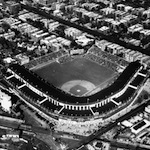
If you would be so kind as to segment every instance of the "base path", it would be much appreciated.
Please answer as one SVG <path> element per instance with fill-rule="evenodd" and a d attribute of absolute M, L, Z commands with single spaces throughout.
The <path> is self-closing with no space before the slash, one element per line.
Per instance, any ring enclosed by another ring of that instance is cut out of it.
<path fill-rule="evenodd" d="M 88 81 L 82 80 L 71 80 L 73 81 L 69 81 L 62 85 L 61 88 L 62 90 L 72 94 L 76 96 L 81 96 L 90 91 L 91 91 L 97 87 L 92 83 Z"/>

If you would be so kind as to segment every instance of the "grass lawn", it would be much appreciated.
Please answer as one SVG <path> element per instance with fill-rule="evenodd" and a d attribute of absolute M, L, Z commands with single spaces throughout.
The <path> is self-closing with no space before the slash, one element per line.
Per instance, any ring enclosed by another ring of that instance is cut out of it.
<path fill-rule="evenodd" d="M 50 64 L 36 70 L 33 71 L 36 73 L 44 79 L 55 86 L 56 87 L 60 88 L 63 84 L 69 81 L 76 80 L 83 80 L 88 81 L 92 83 L 96 86 L 97 86 L 104 82 L 113 76 L 115 72 L 114 71 L 107 68 L 96 63 L 91 61 L 84 58 L 76 58 L 70 62 L 64 63 L 65 64 L 60 64 L 56 62 Z"/>

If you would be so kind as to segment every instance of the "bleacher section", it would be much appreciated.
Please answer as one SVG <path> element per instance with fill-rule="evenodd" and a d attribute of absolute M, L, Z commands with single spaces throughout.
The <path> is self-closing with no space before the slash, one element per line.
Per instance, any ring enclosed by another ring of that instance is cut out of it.
<path fill-rule="evenodd" d="M 138 72 L 141 73 L 145 75 L 147 74 L 147 70 L 143 69 Z"/>
<path fill-rule="evenodd" d="M 18 79 L 13 76 L 14 77 L 9 78 L 8 80 L 14 85 L 19 87 L 20 86 L 24 84 L 23 82 L 22 82 Z"/>
<path fill-rule="evenodd" d="M 58 59 L 59 63 L 63 63 L 61 64 L 72 61 L 73 59 L 74 58 L 67 55 L 65 55 L 63 56 Z"/>
<path fill-rule="evenodd" d="M 71 110 L 63 108 L 63 109 L 60 113 L 60 114 L 70 116 L 79 116 L 77 117 L 82 116 L 82 117 L 85 116 L 92 116 L 93 115 L 91 111 L 92 110 Z"/>
<path fill-rule="evenodd" d="M 100 107 L 93 107 L 91 108 L 95 114 L 97 112 L 100 114 L 98 115 L 103 114 L 112 110 L 116 108 L 114 107 L 118 107 L 117 106 L 115 103 L 111 102 L 108 103 Z"/>
<path fill-rule="evenodd" d="M 38 65 L 41 64 L 51 61 L 55 60 L 57 58 L 61 57 L 65 55 L 67 55 L 67 53 L 65 51 L 61 50 L 60 51 L 52 52 L 54 53 L 49 53 L 46 55 L 39 57 L 34 60 L 30 61 L 29 63 L 25 64 L 25 67 L 29 69 Z"/>
<path fill-rule="evenodd" d="M 132 80 L 131 85 L 136 87 L 139 86 L 144 80 L 146 78 L 140 75 L 137 75 L 133 81 Z"/>
<path fill-rule="evenodd" d="M 108 61 L 108 60 L 112 62 L 112 63 L 116 63 L 118 65 L 119 64 L 121 66 L 127 66 L 129 63 L 125 60 L 117 56 L 111 54 L 107 52 L 103 51 L 99 48 L 96 46 L 94 46 L 90 48 L 89 53 L 93 54 L 102 58 Z"/>
<path fill-rule="evenodd" d="M 10 67 L 10 69 L 14 71 L 15 73 L 20 75 L 23 79 L 27 81 L 32 85 L 41 91 L 45 93 L 56 100 L 65 103 L 78 104 L 85 103 L 85 104 L 89 103 L 93 103 L 97 101 L 102 101 L 100 100 L 105 99 L 110 96 L 121 90 L 128 82 L 133 76 L 136 72 L 141 66 L 142 65 L 138 62 L 131 62 L 126 68 L 123 72 L 113 84 L 99 92 L 89 96 L 83 97 L 76 97 L 69 94 L 59 89 L 48 83 L 44 82 L 44 80 L 41 80 L 41 78 L 35 75 L 34 74 L 34 73 L 28 70 L 23 66 L 21 66 L 18 64 L 12 64 Z"/>
<path fill-rule="evenodd" d="M 26 86 L 25 86 L 20 89 L 23 93 L 29 97 L 34 101 L 39 102 L 37 101 L 41 101 L 45 99 L 45 97 L 43 97 L 34 92 Z"/>
<path fill-rule="evenodd" d="M 99 64 L 100 65 L 107 67 L 112 70 L 116 70 L 118 65 L 108 60 L 106 60 L 101 57 L 99 57 L 96 55 L 88 53 L 88 54 L 84 56 L 85 58 L 95 62 Z"/>
<path fill-rule="evenodd" d="M 14 75 L 10 72 L 5 72 L 5 76 L 7 77 L 11 77 L 9 76 Z"/>
<path fill-rule="evenodd" d="M 134 94 L 136 90 L 130 87 L 128 87 L 126 91 L 120 96 L 119 97 L 114 99 L 114 101 L 116 101 L 117 103 L 121 103 L 119 102 L 123 103 L 127 102 L 133 95 Z"/>
<path fill-rule="evenodd" d="M 49 110 L 53 112 L 60 111 L 60 109 L 63 107 L 59 105 L 60 106 L 55 105 L 48 100 L 44 101 L 41 105 L 43 106 Z"/>

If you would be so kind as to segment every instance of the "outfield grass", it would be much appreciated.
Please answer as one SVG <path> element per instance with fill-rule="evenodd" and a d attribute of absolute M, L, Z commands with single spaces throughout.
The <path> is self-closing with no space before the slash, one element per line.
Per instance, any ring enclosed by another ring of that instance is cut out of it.
<path fill-rule="evenodd" d="M 96 63 L 91 61 L 84 58 L 76 58 L 70 62 L 64 63 L 65 64 L 60 64 L 56 62 L 50 64 L 36 70 L 33 71 L 50 83 L 59 88 L 65 83 L 69 81 L 76 80 L 83 80 L 88 81 L 92 83 L 96 86 L 97 86 L 104 82 L 110 78 L 114 76 L 115 72 L 105 67 L 101 66 Z"/>

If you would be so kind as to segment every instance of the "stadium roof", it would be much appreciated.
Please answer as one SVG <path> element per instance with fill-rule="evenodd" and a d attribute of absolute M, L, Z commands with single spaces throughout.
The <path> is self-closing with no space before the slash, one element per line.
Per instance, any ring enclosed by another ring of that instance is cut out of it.
<path fill-rule="evenodd" d="M 60 102 L 74 104 L 82 104 L 93 103 L 97 101 L 102 101 L 100 100 L 105 99 L 111 95 L 114 94 L 119 91 L 127 84 L 130 79 L 140 67 L 142 65 L 137 61 L 129 64 L 123 72 L 116 80 L 113 84 L 97 93 L 94 94 L 89 96 L 81 97 L 77 97 L 63 91 L 62 90 L 55 87 L 54 86 L 43 79 L 36 74 L 26 68 L 25 67 L 18 64 L 11 64 L 9 68 L 25 80 L 30 84 L 51 97 Z"/>

